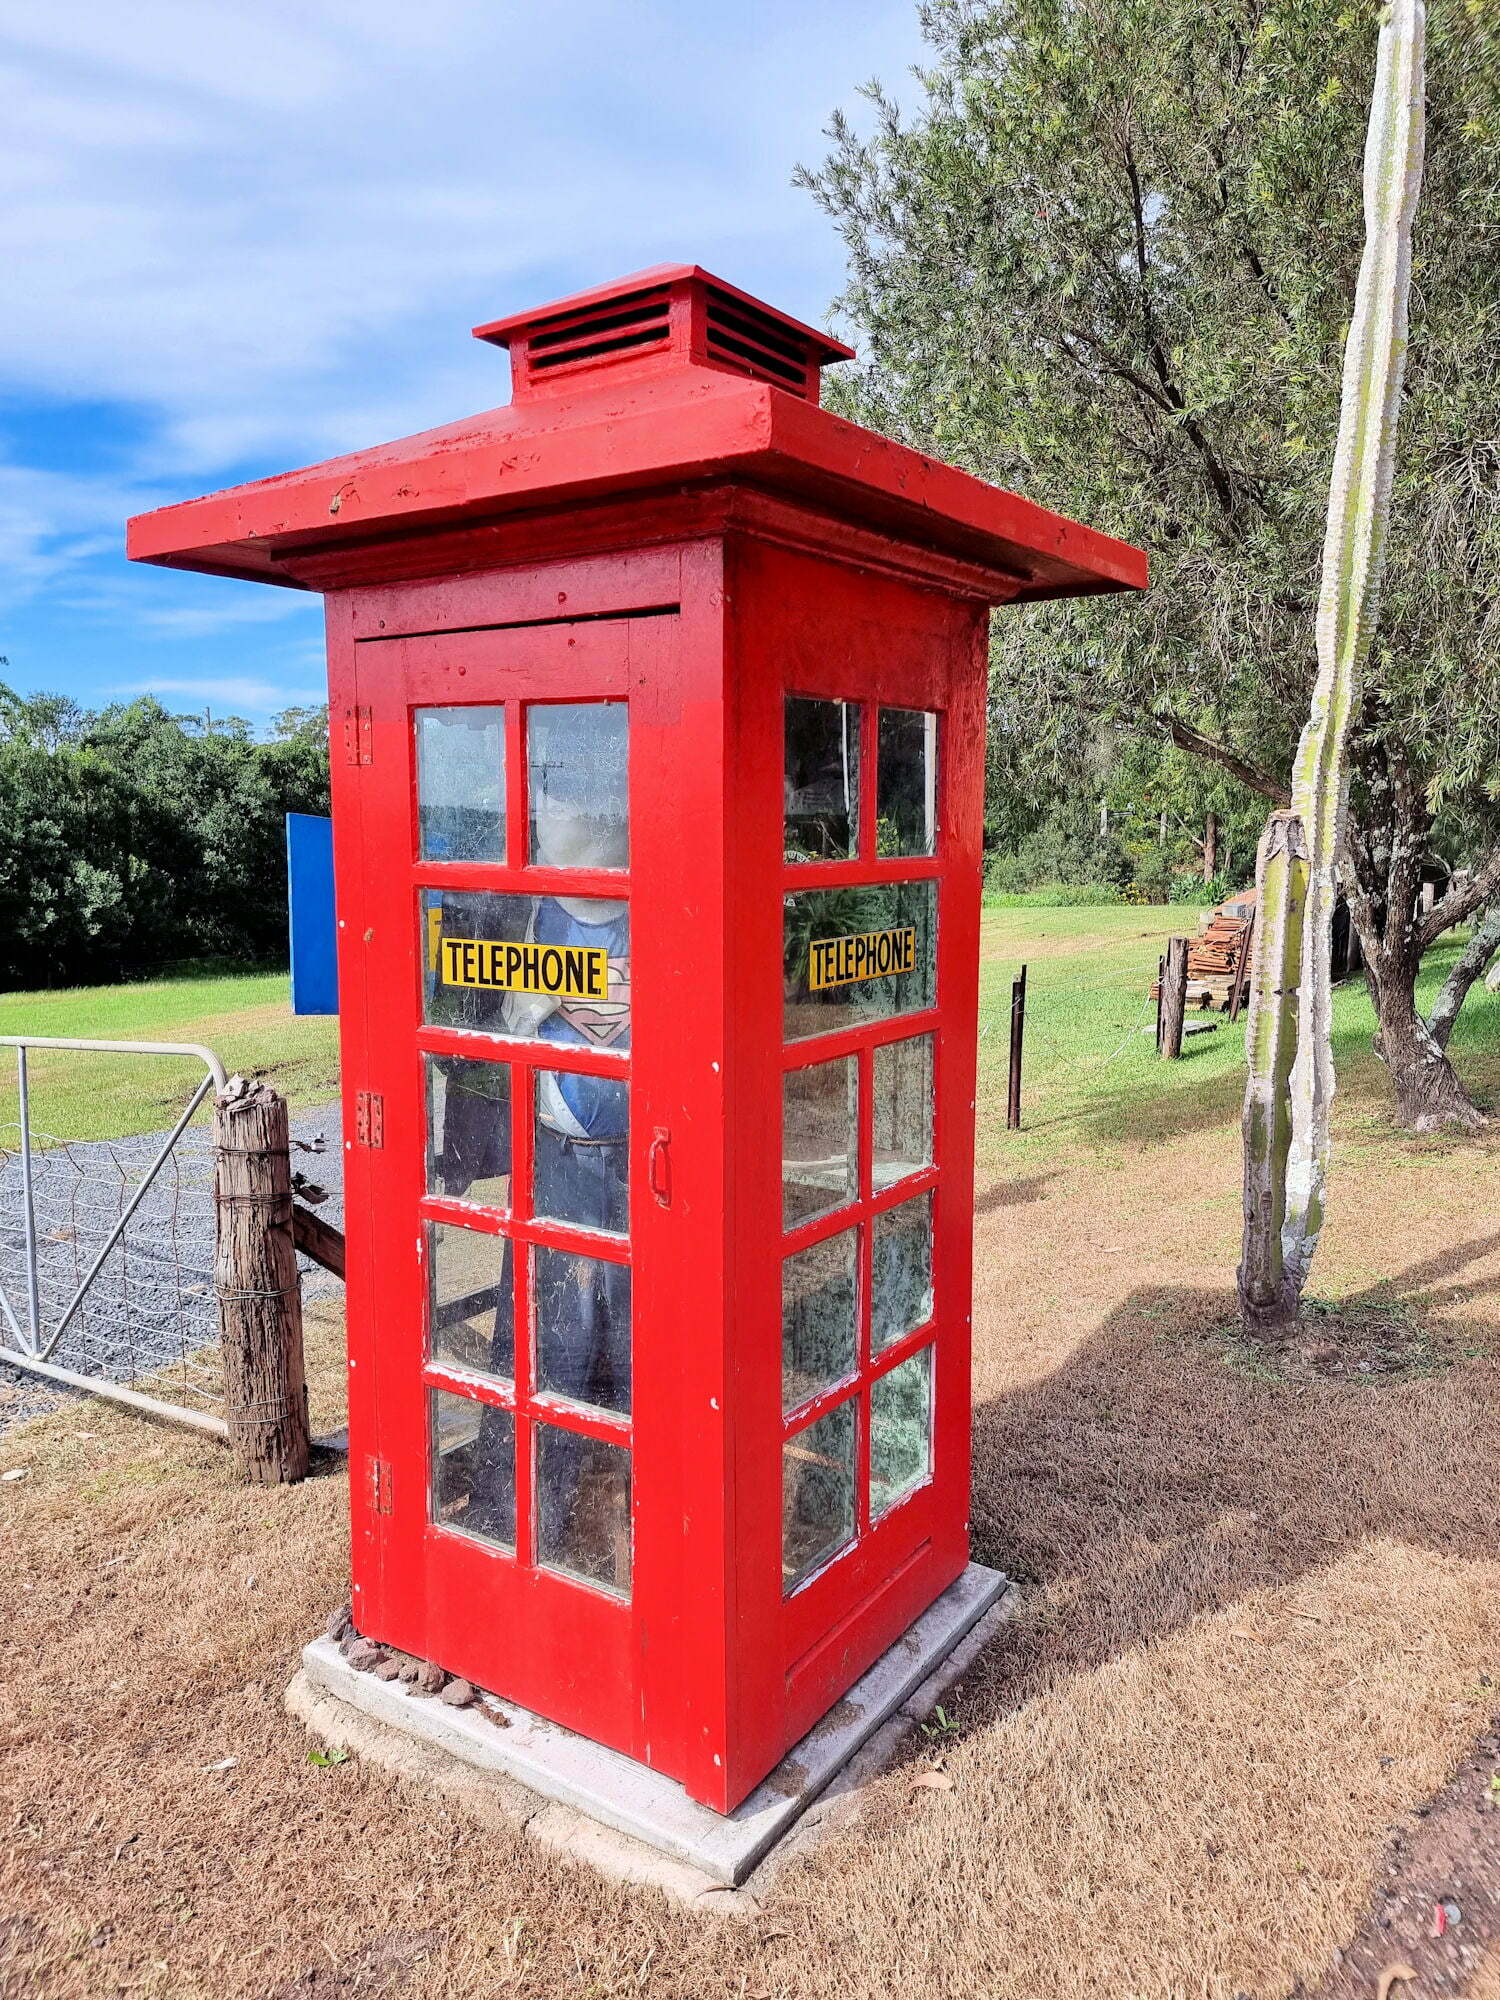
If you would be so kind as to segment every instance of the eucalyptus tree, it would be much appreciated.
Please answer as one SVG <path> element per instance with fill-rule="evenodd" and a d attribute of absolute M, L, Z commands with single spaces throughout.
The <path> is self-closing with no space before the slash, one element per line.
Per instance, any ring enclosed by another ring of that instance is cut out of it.
<path fill-rule="evenodd" d="M 911 112 L 871 85 L 864 118 L 835 117 L 828 158 L 800 176 L 842 230 L 850 269 L 842 307 L 860 331 L 864 363 L 834 396 L 864 421 L 1148 547 L 1155 586 L 1138 600 L 1079 600 L 996 621 L 994 671 L 1010 709 L 1044 732 L 1071 710 L 1164 738 L 1282 808 L 1311 687 L 1324 506 L 1338 421 L 1340 362 L 1362 245 L 1359 175 L 1377 0 L 1218 0 L 931 0 L 920 11 L 932 53 Z M 1414 313 L 1382 610 L 1350 735 L 1352 781 L 1341 872 L 1363 949 L 1399 1116 L 1413 1128 L 1478 1122 L 1472 1101 L 1415 1004 L 1416 978 L 1427 947 L 1500 895 L 1500 17 L 1492 5 L 1442 0 L 1429 25 L 1427 194 L 1413 268 Z M 1431 910 L 1421 908 L 1424 878 L 1445 885 Z"/>

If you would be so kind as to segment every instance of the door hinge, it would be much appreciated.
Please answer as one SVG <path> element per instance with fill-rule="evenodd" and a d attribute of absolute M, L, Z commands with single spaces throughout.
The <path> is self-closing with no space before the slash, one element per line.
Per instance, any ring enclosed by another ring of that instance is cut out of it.
<path fill-rule="evenodd" d="M 373 1510 L 377 1515 L 388 1516 L 393 1512 L 392 1479 L 392 1469 L 389 1461 L 379 1457 L 372 1457 L 369 1462 L 370 1472 L 370 1493 Z"/>
<path fill-rule="evenodd" d="M 372 761 L 372 725 L 371 708 L 367 705 L 347 707 L 344 711 L 344 741 L 346 763 L 353 765 L 370 765 Z"/>
<path fill-rule="evenodd" d="M 369 1148 L 378 1149 L 383 1147 L 383 1095 L 362 1090 L 355 1096 L 355 1134 L 357 1144 Z"/>

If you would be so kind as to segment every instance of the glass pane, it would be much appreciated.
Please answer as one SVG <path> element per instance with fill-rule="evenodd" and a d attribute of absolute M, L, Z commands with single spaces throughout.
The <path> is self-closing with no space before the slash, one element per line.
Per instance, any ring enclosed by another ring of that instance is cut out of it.
<path fill-rule="evenodd" d="M 579 1046 L 625 1048 L 630 1043 L 629 904 L 614 900 L 536 897 L 425 889 L 419 898 L 424 977 L 424 1020 L 433 1024 Z"/>
<path fill-rule="evenodd" d="M 503 861 L 505 857 L 505 780 L 502 714 L 500 707 L 442 707 L 415 711 L 418 780 L 419 854 L 424 859 Z"/>
<path fill-rule="evenodd" d="M 629 1267 L 540 1245 L 534 1251 L 533 1274 L 537 1387 L 599 1408 L 628 1413 L 631 1406 L 631 1273 Z"/>
<path fill-rule="evenodd" d="M 829 1556 L 853 1539 L 854 1525 L 855 1398 L 851 1398 L 783 1444 L 783 1589 L 790 1590 Z"/>
<path fill-rule="evenodd" d="M 872 1349 L 877 1352 L 933 1317 L 932 1258 L 932 1196 L 927 1194 L 876 1216 L 872 1225 Z"/>
<path fill-rule="evenodd" d="M 792 1410 L 814 1393 L 847 1378 L 854 1372 L 856 1352 L 856 1281 L 858 1232 L 849 1229 L 786 1258 L 783 1267 L 783 1409 Z"/>
<path fill-rule="evenodd" d="M 538 1561 L 542 1566 L 599 1585 L 621 1596 L 629 1596 L 631 1581 L 631 1459 L 627 1449 L 547 1425 L 536 1426 Z"/>
<path fill-rule="evenodd" d="M 783 1088 L 783 1223 L 786 1228 L 839 1207 L 857 1194 L 857 1163 L 856 1142 L 858 1109 L 857 1063 L 853 1057 L 785 1073 Z"/>
<path fill-rule="evenodd" d="M 429 1352 L 433 1360 L 510 1379 L 514 1373 L 513 1312 L 509 1240 L 458 1226 L 430 1222 L 427 1226 L 430 1307 Z"/>
<path fill-rule="evenodd" d="M 430 1516 L 434 1522 L 509 1549 L 515 1548 L 515 1454 L 514 1419 L 511 1412 L 442 1391 L 430 1391 L 432 1483 Z"/>
<path fill-rule="evenodd" d="M 935 850 L 936 822 L 936 765 L 937 716 L 923 711 L 884 708 L 879 711 L 877 774 L 877 851 L 880 856 L 931 855 Z"/>
<path fill-rule="evenodd" d="M 427 1192 L 502 1209 L 508 1206 L 510 1181 L 510 1070 L 508 1065 L 430 1054 L 425 1057 L 427 1116 Z"/>
<path fill-rule="evenodd" d="M 530 706 L 526 712 L 530 789 L 531 859 L 538 864 L 562 868 L 623 869 L 628 865 L 628 705 L 617 702 Z"/>
<path fill-rule="evenodd" d="M 861 711 L 855 704 L 790 697 L 785 702 L 785 859 L 794 861 L 853 857 L 857 848 Z"/>
<path fill-rule="evenodd" d="M 900 1179 L 933 1163 L 933 1042 L 928 1035 L 878 1047 L 874 1053 L 873 1082 L 873 1187 L 878 1193 Z"/>
<path fill-rule="evenodd" d="M 628 1229 L 628 1158 L 629 1102 L 628 1084 L 622 1080 L 539 1069 L 536 1073 L 534 1127 L 533 1212 L 536 1216 L 623 1235 Z"/>
<path fill-rule="evenodd" d="M 784 897 L 784 987 L 786 1040 L 793 1040 L 924 1009 L 935 1004 L 937 893 L 932 881 L 802 892 Z"/>
<path fill-rule="evenodd" d="M 931 1460 L 932 1349 L 926 1347 L 871 1384 L 870 1487 L 872 1518 L 885 1510 L 928 1478 Z"/>

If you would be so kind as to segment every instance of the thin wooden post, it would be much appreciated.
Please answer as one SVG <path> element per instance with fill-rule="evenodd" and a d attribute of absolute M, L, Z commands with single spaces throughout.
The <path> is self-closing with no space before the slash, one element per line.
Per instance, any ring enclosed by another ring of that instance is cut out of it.
<path fill-rule="evenodd" d="M 1188 940 L 1184 937 L 1169 938 L 1164 964 L 1162 999 L 1161 1053 L 1167 1060 L 1181 1057 L 1186 1004 L 1188 972 Z"/>
<path fill-rule="evenodd" d="M 1013 980 L 1010 1035 L 1007 1123 L 1008 1130 L 1019 1130 L 1021 1123 L 1021 1086 L 1027 969 L 1023 964 L 1017 978 Z"/>
<path fill-rule="evenodd" d="M 1232 1024 L 1239 1018 L 1247 991 L 1257 914 L 1253 913 L 1244 925 L 1239 956 L 1231 991 L 1230 1018 Z"/>
<path fill-rule="evenodd" d="M 214 1131 L 216 1228 L 215 1286 L 218 1297 L 230 1442 L 248 1484 L 290 1483 L 304 1478 L 309 1470 L 310 1441 L 305 1380 L 300 1285 L 293 1235 L 293 1208 L 286 1100 L 264 1083 L 234 1077 L 215 1103 Z"/>
<path fill-rule="evenodd" d="M 1156 1050 L 1160 1053 L 1162 1046 L 1163 1020 L 1166 978 L 1166 960 L 1164 956 L 1159 956 L 1156 992 L 1156 1009 L 1155 1032 Z"/>

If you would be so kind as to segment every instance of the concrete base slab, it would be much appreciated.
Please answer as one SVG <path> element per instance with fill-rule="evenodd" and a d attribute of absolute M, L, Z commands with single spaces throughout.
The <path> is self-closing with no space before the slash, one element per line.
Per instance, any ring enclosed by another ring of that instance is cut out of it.
<path fill-rule="evenodd" d="M 868 1671 L 733 1814 L 721 1816 L 691 1799 L 679 1784 L 526 1710 L 488 1695 L 476 1706 L 459 1710 L 352 1669 L 332 1640 L 313 1640 L 287 1698 L 290 1710 L 323 1739 L 368 1756 L 372 1749 L 366 1722 L 408 1754 L 392 1758 L 390 1744 L 374 1744 L 374 1760 L 413 1778 L 431 1776 L 452 1758 L 487 1779 L 486 1807 L 543 1841 L 622 1879 L 652 1882 L 683 1901 L 732 1910 L 744 1897 L 731 1895 L 800 1822 L 817 1827 L 892 1757 L 915 1722 L 927 1714 L 1009 1610 L 1009 1579 L 980 1565 L 972 1565 Z"/>

